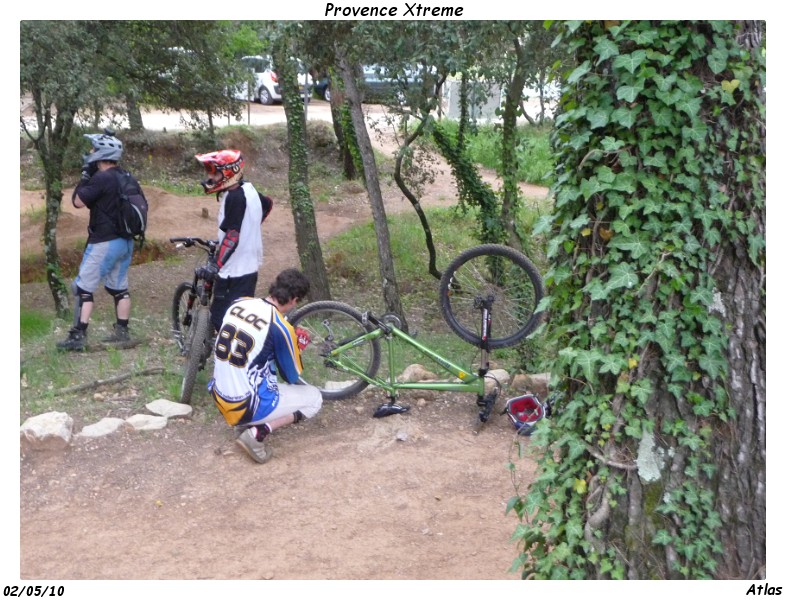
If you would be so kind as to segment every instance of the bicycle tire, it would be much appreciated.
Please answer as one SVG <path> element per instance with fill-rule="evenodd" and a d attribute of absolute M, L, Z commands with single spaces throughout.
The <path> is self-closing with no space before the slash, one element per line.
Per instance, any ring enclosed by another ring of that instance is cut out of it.
<path fill-rule="evenodd" d="M 368 386 L 368 382 L 356 376 L 350 379 L 336 380 L 336 375 L 347 376 L 346 371 L 328 364 L 322 353 L 338 346 L 340 342 L 374 330 L 374 326 L 369 323 L 363 323 L 362 315 L 358 311 L 343 303 L 331 301 L 316 301 L 300 308 L 290 315 L 289 320 L 293 326 L 306 329 L 311 337 L 311 342 L 301 353 L 304 371 L 301 375 L 303 381 L 320 389 L 324 400 L 339 400 L 349 398 L 357 394 Z M 365 374 L 370 377 L 375 376 L 379 368 L 381 354 L 379 341 L 375 339 L 369 342 L 357 345 L 343 353 L 358 363 Z"/>
<path fill-rule="evenodd" d="M 195 312 L 188 342 L 186 348 L 186 359 L 181 387 L 180 402 L 186 404 L 191 404 L 194 386 L 198 372 L 203 367 L 210 324 L 210 310 L 206 307 L 200 305 Z"/>
<path fill-rule="evenodd" d="M 173 336 L 179 348 L 181 355 L 185 353 L 186 342 L 193 322 L 194 306 L 198 301 L 194 287 L 191 282 L 183 282 L 176 289 L 173 297 L 172 310 L 172 330 Z M 189 300 L 192 306 L 189 309 Z"/>
<path fill-rule="evenodd" d="M 439 294 L 442 315 L 449 326 L 461 339 L 475 346 L 481 346 L 480 311 L 475 305 L 476 299 L 493 296 L 491 328 L 490 349 L 509 347 L 519 342 L 539 325 L 541 314 L 535 310 L 544 294 L 542 279 L 536 268 L 526 256 L 513 248 L 496 244 L 485 244 L 462 251 L 448 266 L 441 277 Z"/>

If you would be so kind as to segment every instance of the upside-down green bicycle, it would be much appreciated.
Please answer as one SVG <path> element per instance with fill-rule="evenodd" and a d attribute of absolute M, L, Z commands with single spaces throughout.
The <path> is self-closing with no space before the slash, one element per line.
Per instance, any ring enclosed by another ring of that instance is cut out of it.
<path fill-rule="evenodd" d="M 479 410 L 476 426 L 480 426 L 489 419 L 501 387 L 495 379 L 488 393 L 485 379 L 489 377 L 489 358 L 491 350 L 515 345 L 536 329 L 542 317 L 538 305 L 544 294 L 542 280 L 536 268 L 526 256 L 510 247 L 494 244 L 485 244 L 463 251 L 448 265 L 440 280 L 439 297 L 442 315 L 452 330 L 463 340 L 480 349 L 480 366 L 475 372 L 440 354 L 403 331 L 400 318 L 392 313 L 378 317 L 368 312 L 361 312 L 342 302 L 318 301 L 305 305 L 289 315 L 291 325 L 308 330 L 312 342 L 303 350 L 303 380 L 319 388 L 327 401 L 353 397 L 371 384 L 387 392 L 388 399 L 375 410 L 374 417 L 381 417 L 409 411 L 409 407 L 399 403 L 400 392 L 408 390 L 427 390 L 476 393 Z M 434 361 L 456 379 L 441 381 L 400 382 L 396 380 L 393 366 L 395 340 Z M 548 414 L 548 407 L 532 393 L 508 401 L 505 410 L 520 432 L 528 433 L 536 422 Z M 390 368 L 387 378 L 378 376 L 382 355 L 382 341 L 386 344 Z"/>

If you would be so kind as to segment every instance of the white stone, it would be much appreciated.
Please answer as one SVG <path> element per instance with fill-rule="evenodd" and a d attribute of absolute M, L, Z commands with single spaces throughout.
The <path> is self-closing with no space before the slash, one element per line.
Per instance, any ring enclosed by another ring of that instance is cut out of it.
<path fill-rule="evenodd" d="M 485 377 L 485 393 L 491 392 L 496 386 L 496 381 L 502 386 L 506 385 L 510 380 L 510 375 L 505 369 L 493 369 L 488 371 Z"/>
<path fill-rule="evenodd" d="M 438 377 L 433 373 L 427 370 L 423 365 L 417 364 L 412 364 L 405 368 L 401 375 L 396 379 L 401 383 L 407 383 L 418 382 L 426 380 L 434 380 Z"/>
<path fill-rule="evenodd" d="M 69 445 L 72 438 L 73 420 L 67 413 L 59 412 L 48 412 L 28 418 L 20 428 L 20 438 L 32 447 L 43 449 L 53 448 L 51 449 L 63 448 Z"/>
<path fill-rule="evenodd" d="M 138 431 L 146 431 L 162 429 L 166 427 L 168 419 L 162 416 L 157 416 L 137 414 L 126 419 L 126 423 Z"/>
<path fill-rule="evenodd" d="M 545 400 L 549 393 L 550 373 L 540 373 L 538 374 L 519 374 L 514 376 L 511 384 L 511 388 L 517 391 L 524 392 L 531 392 L 538 396 L 541 400 Z"/>
<path fill-rule="evenodd" d="M 158 399 L 147 404 L 146 403 L 146 408 L 154 414 L 170 418 L 177 417 L 184 417 L 192 415 L 193 407 L 187 404 L 174 402 L 164 399 Z"/>
<path fill-rule="evenodd" d="M 102 419 L 98 422 L 84 427 L 78 435 L 80 437 L 96 438 L 111 434 L 115 432 L 125 424 L 125 420 L 120 418 L 107 417 Z"/>

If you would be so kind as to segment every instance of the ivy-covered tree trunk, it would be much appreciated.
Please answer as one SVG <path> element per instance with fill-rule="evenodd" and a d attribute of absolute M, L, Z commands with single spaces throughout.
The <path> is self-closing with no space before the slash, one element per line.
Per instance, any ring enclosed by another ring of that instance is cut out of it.
<path fill-rule="evenodd" d="M 509 245 L 522 251 L 522 241 L 518 233 L 517 221 L 520 202 L 520 191 L 519 187 L 517 147 L 519 138 L 518 133 L 517 119 L 525 81 L 525 69 L 526 57 L 521 43 L 514 34 L 513 41 L 516 59 L 513 75 L 506 89 L 505 98 L 502 114 L 502 139 L 500 161 L 500 172 L 503 184 L 502 195 L 501 219 Z"/>
<path fill-rule="evenodd" d="M 289 147 L 289 192 L 295 227 L 296 243 L 302 269 L 311 284 L 309 295 L 311 300 L 331 300 L 329 283 L 319 240 L 315 215 L 308 182 L 308 151 L 306 139 L 306 122 L 303 104 L 299 92 L 296 65 L 288 56 L 288 45 L 282 43 L 275 46 L 273 54 L 273 61 L 281 81 L 283 103 L 286 116 Z"/>
<path fill-rule="evenodd" d="M 564 396 L 551 420 L 532 439 L 544 448 L 539 475 L 529 492 L 511 503 L 526 523 L 518 532 L 522 546 L 519 565 L 523 576 L 550 578 L 764 578 L 765 561 L 765 192 L 764 26 L 763 22 L 564 22 L 564 40 L 575 50 L 578 66 L 568 75 L 553 138 L 559 157 L 554 211 L 535 231 L 549 231 L 549 329 L 559 350 L 550 372 Z"/>

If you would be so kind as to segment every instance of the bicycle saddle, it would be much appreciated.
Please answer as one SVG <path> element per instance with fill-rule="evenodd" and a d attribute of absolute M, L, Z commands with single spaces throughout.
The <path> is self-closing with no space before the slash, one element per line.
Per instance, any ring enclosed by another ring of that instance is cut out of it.
<path fill-rule="evenodd" d="M 373 415 L 374 418 L 380 418 L 396 414 L 400 414 L 408 412 L 411 408 L 409 406 L 403 405 L 393 402 L 389 402 L 380 405 L 376 410 Z"/>

